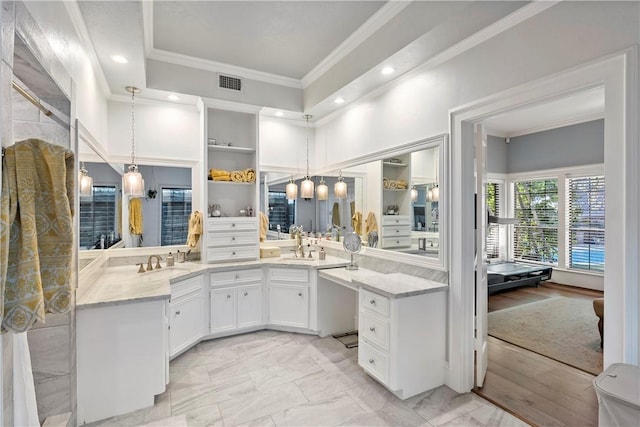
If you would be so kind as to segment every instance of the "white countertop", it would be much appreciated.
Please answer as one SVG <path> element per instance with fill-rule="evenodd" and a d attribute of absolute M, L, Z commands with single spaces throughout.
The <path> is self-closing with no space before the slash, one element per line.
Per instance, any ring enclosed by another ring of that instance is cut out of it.
<path fill-rule="evenodd" d="M 318 273 L 320 278 L 322 277 L 353 289 L 359 289 L 359 287 L 393 298 L 407 297 L 432 292 L 447 290 L 449 285 L 427 279 L 402 273 L 379 273 L 368 269 L 348 270 L 344 268 L 332 268 L 334 269 L 323 270 Z"/>
<path fill-rule="evenodd" d="M 211 264 L 200 262 L 193 262 L 177 263 L 172 267 L 167 267 L 143 273 L 137 273 L 138 267 L 134 265 L 103 267 L 95 273 L 94 283 L 85 285 L 87 289 L 77 293 L 76 309 L 83 309 L 98 306 L 124 304 L 161 299 L 169 299 L 171 295 L 171 283 L 212 271 L 222 271 L 255 266 L 268 266 L 272 267 L 329 269 L 344 266 L 349 262 L 342 258 L 327 256 L 325 260 L 294 258 L 289 254 L 276 258 L 264 258 L 258 260 Z"/>

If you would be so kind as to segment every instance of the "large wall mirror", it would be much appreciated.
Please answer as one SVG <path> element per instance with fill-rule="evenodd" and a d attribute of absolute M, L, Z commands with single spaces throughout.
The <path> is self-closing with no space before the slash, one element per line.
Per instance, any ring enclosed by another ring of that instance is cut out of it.
<path fill-rule="evenodd" d="M 141 209 L 137 214 L 143 227 L 134 231 L 130 226 L 131 212 L 128 198 L 122 196 L 122 176 L 124 172 L 124 164 L 109 162 L 94 137 L 78 122 L 78 158 L 80 167 L 91 180 L 91 188 L 87 191 L 82 191 L 81 177 L 79 177 L 79 246 L 81 250 L 111 249 L 137 247 L 148 247 L 182 245 L 186 244 L 189 218 L 193 210 L 192 189 L 192 168 L 145 164 L 138 165 L 145 182 L 145 197 L 141 199 Z"/>
<path fill-rule="evenodd" d="M 382 257 L 400 260 L 410 260 L 418 264 L 426 263 L 435 266 L 445 268 L 446 199 L 446 184 L 443 172 L 447 154 L 446 134 L 401 146 L 390 150 L 376 153 L 339 165 L 337 169 L 313 177 L 316 187 L 323 178 L 329 188 L 329 198 L 325 201 L 315 199 L 305 200 L 299 197 L 294 200 L 286 200 L 285 187 L 291 177 L 282 171 L 261 170 L 261 211 L 269 213 L 269 230 L 267 239 L 288 239 L 289 226 L 294 224 L 316 235 L 331 236 L 332 240 L 349 232 L 358 231 L 368 251 Z M 347 184 L 348 196 L 344 199 L 336 199 L 333 186 L 340 173 Z M 374 227 L 366 223 L 369 217 L 376 221 Z M 354 221 L 354 216 L 358 212 L 360 221 Z M 301 178 L 294 181 L 300 186 Z M 338 221 L 339 227 L 333 226 Z"/>

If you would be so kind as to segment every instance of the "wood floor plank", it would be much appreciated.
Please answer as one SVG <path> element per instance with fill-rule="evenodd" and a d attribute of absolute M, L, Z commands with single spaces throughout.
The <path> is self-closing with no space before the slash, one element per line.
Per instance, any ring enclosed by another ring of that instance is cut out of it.
<path fill-rule="evenodd" d="M 487 375 L 483 387 L 474 391 L 484 397 L 532 425 L 544 426 L 597 427 L 598 403 L 593 384 L 594 376 L 590 374 L 514 345 L 502 341 L 493 337 L 489 337 L 489 359 Z M 592 299 L 602 297 L 603 292 L 566 286 L 549 282 L 545 282 L 538 287 L 525 287 L 489 296 L 489 312 L 512 307 L 556 296 L 575 298 Z"/>

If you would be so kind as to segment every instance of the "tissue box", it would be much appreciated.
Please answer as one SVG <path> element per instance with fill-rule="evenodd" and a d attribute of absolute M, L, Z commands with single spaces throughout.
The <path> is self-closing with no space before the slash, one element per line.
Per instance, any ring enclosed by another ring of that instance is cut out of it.
<path fill-rule="evenodd" d="M 260 258 L 268 258 L 279 257 L 281 253 L 280 248 L 278 247 L 261 247 L 260 250 Z"/>

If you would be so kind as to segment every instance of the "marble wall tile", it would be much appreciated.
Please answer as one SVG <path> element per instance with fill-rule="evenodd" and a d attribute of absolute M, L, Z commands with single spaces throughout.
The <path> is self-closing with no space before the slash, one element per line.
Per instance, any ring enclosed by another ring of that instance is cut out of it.
<path fill-rule="evenodd" d="M 34 105 L 16 91 L 14 89 L 12 92 L 12 101 L 13 119 L 14 121 L 39 123 L 40 118 L 40 112 Z"/>
<path fill-rule="evenodd" d="M 0 4 L 0 19 L 1 27 L 0 40 L 1 58 L 9 67 L 13 67 L 14 42 L 15 32 L 15 2 L 12 0 L 3 0 Z"/>
<path fill-rule="evenodd" d="M 1 60 L 0 65 L 0 135 L 2 147 L 6 147 L 12 145 L 12 141 L 14 141 L 13 124 L 12 95 L 11 83 L 13 74 L 11 67 L 5 62 Z"/>
<path fill-rule="evenodd" d="M 298 387 L 291 383 L 285 385 L 265 392 L 256 392 L 220 402 L 219 407 L 225 425 L 235 425 L 286 410 L 308 402 Z"/>
<path fill-rule="evenodd" d="M 0 335 L 0 339 L 2 340 L 2 368 L 3 416 L 2 425 L 13 425 L 13 333 L 5 333 Z"/>
<path fill-rule="evenodd" d="M 65 375 L 68 376 L 70 373 L 69 325 L 63 325 L 46 328 L 41 328 L 30 330 L 27 335 L 28 337 L 32 368 L 36 384 L 43 379 Z"/>
<path fill-rule="evenodd" d="M 49 124 L 37 122 L 16 122 L 14 124 L 14 135 L 15 141 L 19 141 L 31 138 L 35 138 L 57 145 L 69 148 L 70 144 L 70 134 L 68 129 L 65 129 L 56 124 Z"/>
<path fill-rule="evenodd" d="M 252 395 L 256 392 L 255 386 L 248 375 L 238 375 L 234 377 L 228 377 L 223 381 L 213 381 L 209 383 L 189 386 L 170 393 L 171 399 L 171 414 L 177 414 L 186 413 L 196 408 L 234 399 L 239 396 Z"/>
<path fill-rule="evenodd" d="M 71 312 L 67 313 L 61 313 L 63 314 L 55 313 L 47 313 L 45 316 L 45 322 L 36 322 L 31 330 L 33 330 L 52 327 L 65 325 L 69 325 L 71 321 Z"/>
<path fill-rule="evenodd" d="M 38 416 L 41 423 L 48 417 L 52 415 L 56 415 L 71 411 L 69 391 L 70 389 L 70 375 L 67 374 L 43 379 L 36 382 L 35 387 L 38 412 Z"/>
<path fill-rule="evenodd" d="M 309 426 L 326 425 L 330 426 L 337 425 L 352 418 L 365 413 L 362 408 L 345 393 L 343 392 L 327 400 L 303 404 L 281 411 L 272 413 L 271 416 L 277 426 Z"/>

